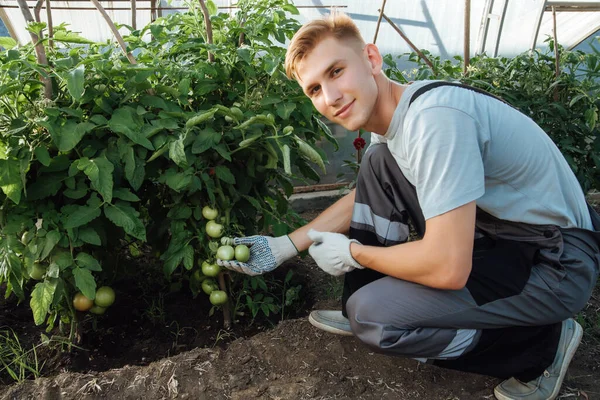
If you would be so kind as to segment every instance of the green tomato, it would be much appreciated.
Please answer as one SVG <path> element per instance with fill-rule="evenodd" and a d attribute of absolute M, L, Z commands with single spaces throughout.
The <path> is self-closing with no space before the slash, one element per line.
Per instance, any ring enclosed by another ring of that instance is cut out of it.
<path fill-rule="evenodd" d="M 25 245 L 26 245 L 35 237 L 35 233 L 30 231 L 26 231 L 22 234 L 21 238 L 21 242 Z"/>
<path fill-rule="evenodd" d="M 105 313 L 106 309 L 106 307 L 102 307 L 97 305 L 93 305 L 89 310 L 89 312 L 94 314 L 101 315 Z"/>
<path fill-rule="evenodd" d="M 211 220 L 207 222 L 206 227 L 206 232 L 210 237 L 215 238 L 220 238 L 223 234 L 223 225 L 219 224 L 212 220 Z"/>
<path fill-rule="evenodd" d="M 233 247 L 229 245 L 224 245 L 226 246 L 220 246 L 218 250 L 217 251 L 217 258 L 224 261 L 228 261 L 233 259 L 235 255 L 235 252 Z"/>
<path fill-rule="evenodd" d="M 95 299 L 94 301 L 95 305 L 106 308 L 110 306 L 114 303 L 115 299 L 115 293 L 113 289 L 107 286 L 104 286 L 97 289 Z"/>
<path fill-rule="evenodd" d="M 202 213 L 203 217 L 208 220 L 214 220 L 218 215 L 218 210 L 210 207 L 211 206 L 205 206 L 204 208 L 203 206 Z"/>
<path fill-rule="evenodd" d="M 204 261 L 201 268 L 202 272 L 205 276 L 211 277 L 215 277 L 219 275 L 220 269 L 219 265 L 215 264 L 211 264 L 207 262 L 209 261 Z"/>
<path fill-rule="evenodd" d="M 200 269 L 196 269 L 192 274 L 190 279 L 194 282 L 199 283 L 200 283 L 206 279 L 207 279 L 207 276 L 204 275 Z"/>
<path fill-rule="evenodd" d="M 211 303 L 212 304 L 216 306 L 221 305 L 226 303 L 228 299 L 227 293 L 225 291 L 219 290 L 215 290 L 211 292 L 209 299 Z"/>
<path fill-rule="evenodd" d="M 30 277 L 35 280 L 41 280 L 46 272 L 46 268 L 41 264 L 37 262 L 35 262 L 32 267 L 32 269 L 30 272 Z"/>
<path fill-rule="evenodd" d="M 235 247 L 235 259 L 240 262 L 247 262 L 250 257 L 250 251 L 248 247 L 246 245 L 240 244 Z"/>
<path fill-rule="evenodd" d="M 202 290 L 205 294 L 210 295 L 214 290 L 218 290 L 219 288 L 215 281 L 214 280 L 209 278 L 209 279 L 204 280 L 201 285 Z"/>

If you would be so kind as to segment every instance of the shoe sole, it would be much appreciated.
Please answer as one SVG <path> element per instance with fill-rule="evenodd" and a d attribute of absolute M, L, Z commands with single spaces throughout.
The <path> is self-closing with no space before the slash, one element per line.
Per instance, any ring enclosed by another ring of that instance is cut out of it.
<path fill-rule="evenodd" d="M 574 321 L 574 331 L 573 336 L 566 351 L 563 363 L 561 369 L 559 377 L 553 390 L 550 396 L 547 400 L 551 400 L 555 399 L 558 395 L 562 386 L 566 372 L 582 339 L 583 334 L 583 330 L 580 324 Z M 494 394 L 497 400 L 513 400 L 515 399 L 506 396 L 497 390 L 498 386 L 494 390 Z"/>
<path fill-rule="evenodd" d="M 573 337 L 570 342 L 565 355 L 565 360 L 563 362 L 559 377 L 555 386 L 548 400 L 554 400 L 558 395 L 568 368 L 575 354 L 582 339 L 583 334 L 583 330 L 580 324 L 573 320 L 574 324 L 574 330 Z"/>
<path fill-rule="evenodd" d="M 311 324 L 317 328 L 327 332 L 330 333 L 343 336 L 353 336 L 353 333 L 350 331 L 342 330 L 320 322 L 314 319 L 311 312 L 308 319 Z"/>

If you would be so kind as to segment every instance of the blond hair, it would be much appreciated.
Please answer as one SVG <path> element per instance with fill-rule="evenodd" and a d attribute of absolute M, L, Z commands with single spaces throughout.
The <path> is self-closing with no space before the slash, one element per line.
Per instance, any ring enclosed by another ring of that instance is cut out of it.
<path fill-rule="evenodd" d="M 334 12 L 331 14 L 327 15 L 320 19 L 313 20 L 305 24 L 296 32 L 291 41 L 286 53 L 285 64 L 286 75 L 291 79 L 297 79 L 296 72 L 299 63 L 323 40 L 327 38 L 332 37 L 338 40 L 351 40 L 364 46 L 365 42 L 360 33 L 357 26 L 351 18 L 342 12 Z"/>

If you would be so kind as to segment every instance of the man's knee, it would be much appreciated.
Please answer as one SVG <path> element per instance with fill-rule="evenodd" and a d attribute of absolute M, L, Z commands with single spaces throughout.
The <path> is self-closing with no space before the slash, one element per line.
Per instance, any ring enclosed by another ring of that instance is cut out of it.
<path fill-rule="evenodd" d="M 355 337 L 368 346 L 375 350 L 384 351 L 385 344 L 382 341 L 385 335 L 383 334 L 385 327 L 390 325 L 381 311 L 381 303 L 372 291 L 360 290 L 351 295 L 346 304 L 346 308 L 351 328 Z M 397 331 L 403 328 L 394 324 Z"/>

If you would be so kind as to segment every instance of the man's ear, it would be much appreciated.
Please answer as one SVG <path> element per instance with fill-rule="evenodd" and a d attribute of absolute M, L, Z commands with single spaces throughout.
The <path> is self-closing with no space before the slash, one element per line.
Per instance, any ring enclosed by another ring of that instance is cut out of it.
<path fill-rule="evenodd" d="M 382 70 L 383 60 L 378 48 L 375 44 L 370 43 L 365 45 L 364 52 L 370 65 L 372 72 L 374 76 L 379 74 Z"/>

